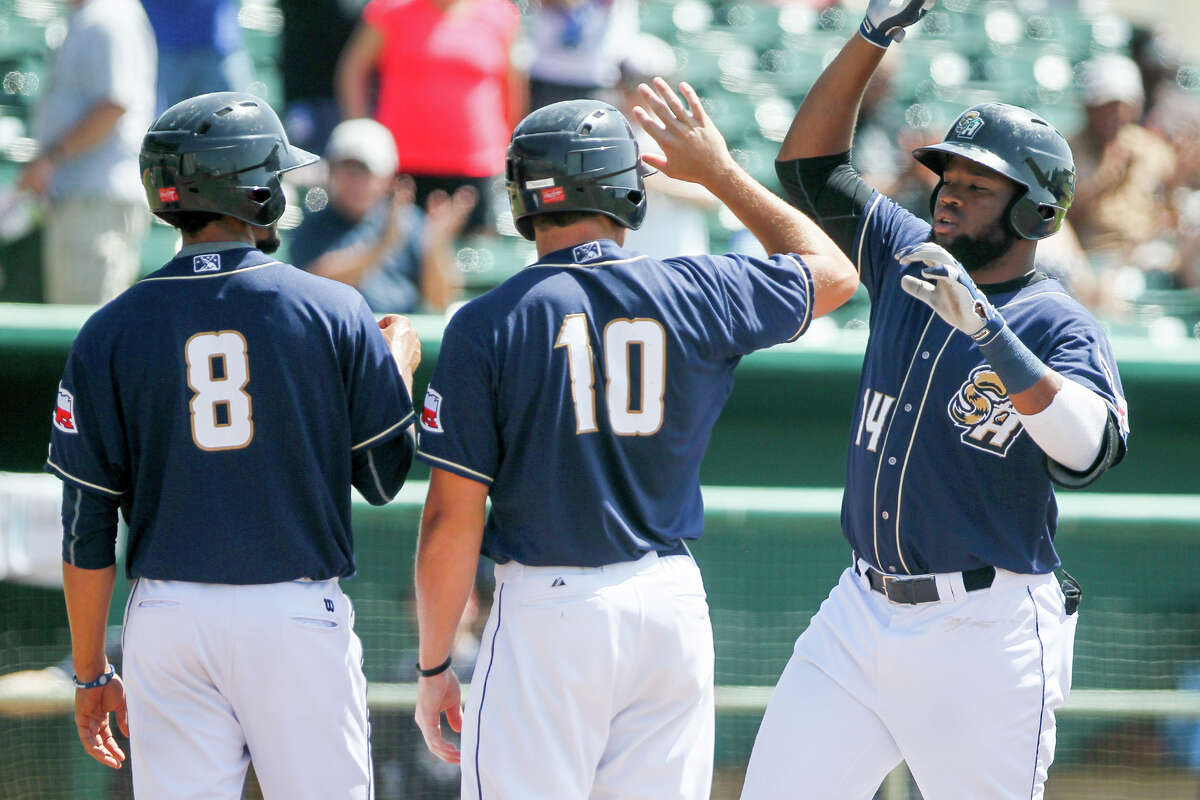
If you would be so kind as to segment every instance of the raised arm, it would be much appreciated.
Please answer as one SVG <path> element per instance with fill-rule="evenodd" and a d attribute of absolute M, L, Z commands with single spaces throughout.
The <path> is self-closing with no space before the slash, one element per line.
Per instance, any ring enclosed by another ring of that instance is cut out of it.
<path fill-rule="evenodd" d="M 778 158 L 782 161 L 844 153 L 850 149 L 862 99 L 867 85 L 881 61 L 890 42 L 902 40 L 904 28 L 917 22 L 933 4 L 935 0 L 871 0 L 863 23 L 814 83 L 801 105 L 783 142 Z"/>
<path fill-rule="evenodd" d="M 662 148 L 664 156 L 647 154 L 641 157 L 646 163 L 677 179 L 695 182 L 705 187 L 731 210 L 770 254 L 791 253 L 801 255 L 811 271 L 815 288 L 813 314 L 819 316 L 839 307 L 854 293 L 859 280 L 853 266 L 835 243 L 809 218 L 753 179 L 732 157 L 721 134 L 708 116 L 691 86 L 683 82 L 680 88 L 690 108 L 685 106 L 665 80 L 656 77 L 653 89 L 644 84 L 639 87 L 647 108 L 636 107 L 633 112 L 638 121 Z"/>

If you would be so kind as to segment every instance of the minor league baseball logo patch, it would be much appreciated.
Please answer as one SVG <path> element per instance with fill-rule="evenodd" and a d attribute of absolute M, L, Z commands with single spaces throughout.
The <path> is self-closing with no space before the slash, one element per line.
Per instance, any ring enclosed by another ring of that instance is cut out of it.
<path fill-rule="evenodd" d="M 960 439 L 964 444 L 991 454 L 1004 457 L 1012 443 L 1018 438 L 1022 430 L 1020 417 L 1012 407 L 1003 383 L 987 364 L 976 367 L 950 400 L 947 409 L 951 420 L 962 429 Z"/>
<path fill-rule="evenodd" d="M 955 125 L 954 134 L 956 138 L 965 139 L 973 139 L 985 124 L 983 119 L 978 111 L 971 110 L 961 116 Z"/>
<path fill-rule="evenodd" d="M 193 257 L 193 269 L 194 273 L 204 273 L 220 271 L 221 267 L 220 258 L 219 254 L 201 254 Z"/>
<path fill-rule="evenodd" d="M 590 241 L 575 247 L 572 252 L 573 260 L 577 263 L 581 263 L 585 261 L 600 257 L 602 253 L 599 243 L 595 241 Z"/>
<path fill-rule="evenodd" d="M 79 434 L 74 417 L 74 400 L 71 392 L 63 388 L 60 382 L 58 389 L 57 400 L 52 422 L 55 428 L 65 433 L 72 434 Z"/>
<path fill-rule="evenodd" d="M 424 404 L 421 415 L 421 427 L 432 433 L 442 433 L 444 430 L 440 421 L 440 409 L 442 398 L 438 392 L 431 388 L 425 394 Z"/>

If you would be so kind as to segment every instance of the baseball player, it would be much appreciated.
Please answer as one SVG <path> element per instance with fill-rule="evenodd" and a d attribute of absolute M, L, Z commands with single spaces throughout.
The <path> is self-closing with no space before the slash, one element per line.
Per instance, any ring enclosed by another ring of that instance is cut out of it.
<path fill-rule="evenodd" d="M 656 260 L 621 248 L 626 230 L 639 227 L 646 209 L 642 166 L 631 126 L 616 108 L 595 100 L 560 101 L 530 114 L 515 129 L 507 155 L 507 181 L 516 225 L 537 247 L 539 260 L 491 292 L 467 304 L 450 320 L 421 414 L 419 456 L 433 467 L 417 553 L 416 580 L 420 653 L 416 719 L 432 752 L 447 761 L 461 761 L 463 798 L 709 798 L 714 726 L 712 633 L 702 580 L 685 542 L 702 534 L 699 464 L 741 355 L 802 335 L 812 319 L 842 304 L 857 286 L 851 264 L 813 223 L 740 170 L 690 87 L 681 85 L 687 105 L 660 79 L 635 115 L 667 155 L 642 159 L 676 178 L 700 182 L 730 207 L 773 255 L 765 261 L 732 254 Z M 496 589 L 464 717 L 448 655 L 481 551 L 496 562 Z M 462 729 L 462 752 L 441 737 L 440 713 L 454 730 Z"/>
<path fill-rule="evenodd" d="M 250 759 L 267 798 L 371 798 L 372 792 L 365 684 L 351 606 L 337 582 L 355 573 L 350 522 L 350 484 L 374 504 L 388 503 L 404 480 L 413 455 L 411 375 L 419 359 L 419 342 L 405 318 L 385 317 L 383 333 L 354 288 L 305 273 L 268 256 L 279 243 L 274 227 L 286 204 L 278 175 L 316 160 L 290 144 L 274 111 L 251 94 L 213 93 L 185 100 L 164 112 L 145 135 L 139 160 L 151 210 L 182 232 L 184 248 L 166 265 L 97 311 L 84 325 L 72 347 L 59 391 L 47 468 L 63 480 L 64 586 L 72 636 L 78 733 L 88 754 L 114 768 L 126 757 L 111 735 L 109 711 L 131 737 L 137 798 L 239 798 Z M 125 614 L 123 665 L 129 693 L 104 656 L 103 637 L 113 583 L 118 507 L 129 525 L 125 573 L 134 581 Z"/>
<path fill-rule="evenodd" d="M 1110 345 L 1097 322 L 1053 280 L 1033 269 L 1037 241 L 1057 231 L 1072 200 L 1075 173 L 1070 150 L 1057 130 L 1028 110 L 994 102 L 961 113 L 942 142 L 913 152 L 940 179 L 931 196 L 932 227 L 865 185 L 850 165 L 849 151 L 860 98 L 885 49 L 933 3 L 872 0 L 861 28 L 814 84 L 795 117 L 776 166 L 791 201 L 812 215 L 852 259 L 872 299 L 869 336 L 850 435 L 841 527 L 853 550 L 852 563 L 799 639 L 766 710 L 749 764 L 742 798 L 870 798 L 892 767 L 906 760 L 925 800 L 1040 798 L 1055 745 L 1055 716 L 1069 691 L 1079 585 L 1052 574 L 1061 565 L 1053 545 L 1057 515 L 1052 485 L 1084 487 L 1123 458 L 1127 432 L 1125 404 Z"/>

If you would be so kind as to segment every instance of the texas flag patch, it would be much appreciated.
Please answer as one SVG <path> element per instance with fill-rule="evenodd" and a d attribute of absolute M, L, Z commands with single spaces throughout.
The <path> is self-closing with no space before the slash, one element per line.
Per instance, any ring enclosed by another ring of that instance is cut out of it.
<path fill-rule="evenodd" d="M 78 432 L 73 414 L 74 410 L 74 402 L 72 393 L 62 387 L 60 382 L 58 389 L 57 403 L 53 417 L 53 426 L 64 433 L 77 434 Z"/>
<path fill-rule="evenodd" d="M 442 433 L 444 430 L 440 421 L 440 409 L 442 398 L 436 390 L 429 388 L 426 393 L 421 416 L 421 426 L 426 430 L 433 433 Z"/>

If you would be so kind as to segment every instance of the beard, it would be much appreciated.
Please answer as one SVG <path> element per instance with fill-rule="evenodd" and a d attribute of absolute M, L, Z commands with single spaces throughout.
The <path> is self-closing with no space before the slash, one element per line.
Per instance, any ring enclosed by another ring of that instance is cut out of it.
<path fill-rule="evenodd" d="M 281 245 L 281 241 L 276 228 L 273 224 L 270 228 L 260 229 L 255 238 L 255 245 L 259 250 L 265 254 L 271 254 L 277 251 Z"/>
<path fill-rule="evenodd" d="M 932 231 L 927 239 L 942 246 L 961 263 L 968 273 L 975 272 L 988 266 L 993 262 L 1007 254 L 1018 238 L 999 223 L 992 223 L 977 236 L 962 234 L 944 241 L 940 240 Z"/>

